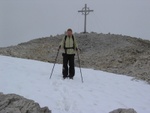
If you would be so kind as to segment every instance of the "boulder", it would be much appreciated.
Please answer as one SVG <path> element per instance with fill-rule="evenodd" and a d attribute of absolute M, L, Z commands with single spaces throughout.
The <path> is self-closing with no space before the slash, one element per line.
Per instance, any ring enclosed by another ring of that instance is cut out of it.
<path fill-rule="evenodd" d="M 132 108 L 126 109 L 121 108 L 114 110 L 108 113 L 138 113 L 133 109 Z"/>
<path fill-rule="evenodd" d="M 48 108 L 48 107 L 41 108 L 38 103 L 37 103 L 32 100 L 27 99 L 21 96 L 14 94 L 5 94 L 7 95 L 0 93 L 0 113 L 51 113 L 51 112 Z"/>

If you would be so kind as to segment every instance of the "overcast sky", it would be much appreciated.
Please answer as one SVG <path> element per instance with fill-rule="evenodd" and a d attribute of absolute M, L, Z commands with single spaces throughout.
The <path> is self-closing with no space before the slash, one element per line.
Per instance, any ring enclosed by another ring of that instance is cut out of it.
<path fill-rule="evenodd" d="M 61 34 L 68 28 L 72 28 L 76 32 L 83 32 L 83 21 L 84 17 L 82 14 L 77 12 L 79 10 L 83 8 L 86 2 L 89 8 L 95 10 L 88 15 L 87 22 L 87 31 L 90 32 L 92 31 L 100 33 L 109 33 L 127 35 L 150 40 L 150 0 L 0 0 L 0 47 L 8 46 L 17 44 L 26 41 L 33 39 L 52 35 Z"/>

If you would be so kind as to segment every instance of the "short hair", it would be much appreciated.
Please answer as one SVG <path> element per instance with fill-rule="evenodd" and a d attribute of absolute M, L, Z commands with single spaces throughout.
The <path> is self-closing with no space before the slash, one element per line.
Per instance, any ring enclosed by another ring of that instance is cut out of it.
<path fill-rule="evenodd" d="M 72 29 L 70 28 L 66 31 L 71 31 L 72 33 Z"/>

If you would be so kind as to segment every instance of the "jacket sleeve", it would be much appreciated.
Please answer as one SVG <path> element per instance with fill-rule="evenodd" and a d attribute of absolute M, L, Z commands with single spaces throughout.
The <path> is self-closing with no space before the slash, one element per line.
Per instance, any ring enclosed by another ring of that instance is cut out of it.
<path fill-rule="evenodd" d="M 78 46 L 76 38 L 74 38 L 75 43 L 74 41 L 75 45 L 75 48 L 78 48 Z"/>

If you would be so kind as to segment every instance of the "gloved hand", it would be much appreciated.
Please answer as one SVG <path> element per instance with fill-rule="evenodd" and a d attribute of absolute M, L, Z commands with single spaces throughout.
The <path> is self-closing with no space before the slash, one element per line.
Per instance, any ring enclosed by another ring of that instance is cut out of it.
<path fill-rule="evenodd" d="M 58 52 L 61 48 L 61 44 L 58 48 Z"/>
<path fill-rule="evenodd" d="M 81 49 L 77 48 L 76 47 L 76 51 L 81 51 Z"/>

